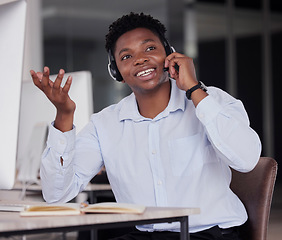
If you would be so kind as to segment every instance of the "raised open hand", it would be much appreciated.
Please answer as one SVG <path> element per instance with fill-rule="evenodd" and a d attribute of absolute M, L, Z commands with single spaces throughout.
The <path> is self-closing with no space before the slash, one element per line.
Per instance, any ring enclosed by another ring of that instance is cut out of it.
<path fill-rule="evenodd" d="M 71 76 L 68 77 L 66 82 L 63 88 L 61 85 L 65 72 L 63 69 L 60 70 L 54 82 L 49 78 L 50 74 L 50 71 L 48 67 L 44 67 L 44 71 L 35 73 L 33 70 L 30 71 L 34 84 L 42 91 L 53 104 L 57 108 L 57 113 L 55 121 L 55 127 L 62 131 L 66 131 L 71 129 L 73 124 L 73 117 L 76 106 L 74 101 L 69 97 L 69 91 L 71 86 L 72 80 Z"/>

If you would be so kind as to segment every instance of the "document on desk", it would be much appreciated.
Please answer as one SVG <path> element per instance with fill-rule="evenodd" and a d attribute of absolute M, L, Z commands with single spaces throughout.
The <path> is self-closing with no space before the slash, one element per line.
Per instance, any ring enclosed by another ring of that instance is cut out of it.
<path fill-rule="evenodd" d="M 89 204 L 90 205 L 80 204 L 69 203 L 58 205 L 52 205 L 54 204 L 46 205 L 35 205 L 27 207 L 25 210 L 20 212 L 20 216 L 26 217 L 31 216 L 45 216 L 68 215 L 75 215 L 91 213 L 119 213 L 138 214 L 142 214 L 145 210 L 146 207 L 141 205 L 123 203 L 107 202 L 103 202 L 105 203 Z"/>

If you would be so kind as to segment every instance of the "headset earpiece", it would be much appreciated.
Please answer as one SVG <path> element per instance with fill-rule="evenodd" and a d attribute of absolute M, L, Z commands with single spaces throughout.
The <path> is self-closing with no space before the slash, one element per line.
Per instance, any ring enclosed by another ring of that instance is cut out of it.
<path fill-rule="evenodd" d="M 118 81 L 122 81 L 123 79 L 117 67 L 116 62 L 111 50 L 109 50 L 108 55 L 108 71 L 110 75 L 114 80 Z"/>

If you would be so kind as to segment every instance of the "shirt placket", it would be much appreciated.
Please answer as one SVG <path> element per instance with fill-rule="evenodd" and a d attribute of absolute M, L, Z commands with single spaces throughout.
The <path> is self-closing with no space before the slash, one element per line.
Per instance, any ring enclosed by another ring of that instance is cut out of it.
<path fill-rule="evenodd" d="M 167 206 L 167 198 L 165 184 L 165 176 L 161 159 L 160 149 L 159 134 L 159 126 L 158 122 L 156 122 L 152 121 L 149 125 L 149 156 L 152 173 L 154 188 L 156 205 L 159 206 Z"/>

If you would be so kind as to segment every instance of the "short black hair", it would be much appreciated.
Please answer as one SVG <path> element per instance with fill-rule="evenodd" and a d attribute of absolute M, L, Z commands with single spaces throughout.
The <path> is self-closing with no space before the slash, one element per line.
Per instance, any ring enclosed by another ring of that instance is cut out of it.
<path fill-rule="evenodd" d="M 150 15 L 146 15 L 143 13 L 137 13 L 131 12 L 130 14 L 122 16 L 122 17 L 118 19 L 109 26 L 109 31 L 107 35 L 106 36 L 106 42 L 105 47 L 108 53 L 110 51 L 114 52 L 116 42 L 120 36 L 129 31 L 133 30 L 137 28 L 146 28 L 150 30 L 159 36 L 160 40 L 161 40 L 166 37 L 165 36 L 166 29 L 165 27 L 159 20 L 155 19 Z"/>

